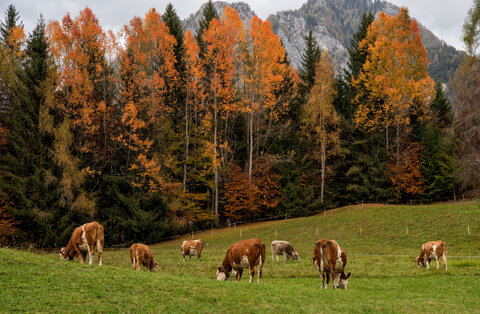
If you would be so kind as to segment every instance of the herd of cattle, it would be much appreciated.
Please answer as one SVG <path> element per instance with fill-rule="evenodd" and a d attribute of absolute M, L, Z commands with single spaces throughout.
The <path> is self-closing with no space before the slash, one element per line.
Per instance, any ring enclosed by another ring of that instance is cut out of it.
<path fill-rule="evenodd" d="M 235 275 L 237 283 L 241 278 L 244 269 L 248 267 L 250 275 L 250 284 L 255 276 L 255 267 L 258 266 L 258 283 L 260 283 L 267 249 L 260 239 L 249 239 L 236 242 L 229 247 L 222 263 L 217 269 L 216 276 L 218 280 L 230 280 L 230 275 Z M 348 279 L 352 273 L 345 274 L 344 270 L 347 262 L 347 257 L 345 252 L 335 240 L 322 239 L 315 242 L 313 253 L 313 263 L 320 273 L 322 280 L 322 288 L 327 288 L 331 276 L 333 289 L 347 289 Z M 104 241 L 104 228 L 97 222 L 91 222 L 76 228 L 73 232 L 68 244 L 60 250 L 60 257 L 67 260 L 72 260 L 76 257 L 80 258 L 81 263 L 85 262 L 87 253 L 89 256 L 89 264 L 93 264 L 94 246 L 97 245 L 98 262 L 102 266 L 102 256 Z M 429 270 L 431 260 L 435 258 L 438 270 L 440 267 L 440 259 L 443 259 L 444 269 L 447 270 L 447 247 L 444 241 L 431 241 L 423 244 L 419 255 L 415 261 L 419 267 L 426 266 Z M 142 264 L 148 271 L 158 271 L 158 263 L 154 261 L 150 248 L 145 244 L 136 243 L 131 246 L 129 252 L 133 269 L 140 270 Z M 288 241 L 276 241 L 271 242 L 272 261 L 280 255 L 284 255 L 285 262 L 289 259 L 300 261 L 299 255 Z M 201 239 L 195 240 L 183 241 L 181 248 L 184 262 L 186 256 L 195 256 L 200 259 L 205 242 Z"/>

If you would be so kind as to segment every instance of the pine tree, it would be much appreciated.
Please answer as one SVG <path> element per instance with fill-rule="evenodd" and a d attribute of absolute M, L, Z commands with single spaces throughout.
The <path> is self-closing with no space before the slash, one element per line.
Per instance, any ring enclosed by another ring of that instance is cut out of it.
<path fill-rule="evenodd" d="M 315 82 L 315 77 L 316 63 L 320 60 L 321 54 L 321 50 L 319 47 L 317 42 L 313 36 L 311 29 L 308 35 L 304 37 L 306 46 L 302 55 L 300 74 L 302 80 L 305 87 L 305 93 L 308 93 L 314 84 Z"/>

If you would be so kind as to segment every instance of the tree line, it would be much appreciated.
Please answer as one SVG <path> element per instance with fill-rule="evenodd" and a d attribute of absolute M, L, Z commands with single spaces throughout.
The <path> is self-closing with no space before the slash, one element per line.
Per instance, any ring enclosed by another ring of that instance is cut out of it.
<path fill-rule="evenodd" d="M 94 218 L 103 224 L 110 244 L 153 240 L 166 236 L 235 221 L 283 216 L 306 216 L 334 207 L 363 202 L 430 202 L 449 199 L 457 192 L 478 187 L 478 163 L 470 164 L 478 149 L 467 144 L 479 139 L 468 132 L 476 125 L 474 100 L 479 96 L 468 92 L 461 86 L 469 78 L 478 91 L 478 54 L 472 50 L 457 73 L 453 85 L 460 101 L 453 110 L 442 86 L 434 83 L 427 71 L 428 59 L 420 37 L 418 26 L 405 8 L 396 16 L 365 14 L 350 43 L 348 66 L 337 74 L 327 51 L 321 51 L 311 32 L 306 37 L 301 69 L 297 72 L 289 63 L 285 49 L 269 23 L 255 16 L 245 26 L 235 10 L 228 6 L 220 17 L 210 0 L 203 8 L 203 14 L 195 34 L 184 30 L 173 6 L 169 3 L 162 15 L 153 8 L 142 17 L 134 17 L 117 34 L 103 29 L 93 12 L 88 7 L 73 18 L 67 13 L 61 21 L 46 23 L 40 18 L 34 30 L 26 37 L 19 15 L 14 6 L 10 6 L 0 27 L 0 233 L 3 242 L 44 246 L 56 246 L 66 241 L 75 227 Z"/>

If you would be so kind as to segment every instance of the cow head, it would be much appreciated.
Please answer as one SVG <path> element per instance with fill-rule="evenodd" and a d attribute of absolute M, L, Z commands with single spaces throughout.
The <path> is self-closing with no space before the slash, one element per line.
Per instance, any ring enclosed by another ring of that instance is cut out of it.
<path fill-rule="evenodd" d="M 346 276 L 344 272 L 343 271 L 340 277 L 339 284 L 339 288 L 347 290 L 348 280 L 351 274 L 350 271 Z"/>
<path fill-rule="evenodd" d="M 159 267 L 158 262 L 154 262 L 153 261 L 152 266 L 150 270 L 151 271 L 157 272 Z"/>
<path fill-rule="evenodd" d="M 415 261 L 417 264 L 418 268 L 422 267 L 421 266 L 425 267 L 426 265 L 424 259 L 419 256 L 419 257 L 416 258 Z"/>
<path fill-rule="evenodd" d="M 296 261 L 300 261 L 300 259 L 299 255 L 297 251 L 293 251 L 292 254 L 292 259 Z"/>
<path fill-rule="evenodd" d="M 224 266 L 222 265 L 217 268 L 217 272 L 216 274 L 217 280 L 222 281 L 229 281 L 230 279 L 230 273 L 226 270 Z"/>
<path fill-rule="evenodd" d="M 73 256 L 70 256 L 68 253 L 68 251 L 66 247 L 62 247 L 60 250 L 59 258 L 65 260 L 72 260 L 73 258 Z"/>

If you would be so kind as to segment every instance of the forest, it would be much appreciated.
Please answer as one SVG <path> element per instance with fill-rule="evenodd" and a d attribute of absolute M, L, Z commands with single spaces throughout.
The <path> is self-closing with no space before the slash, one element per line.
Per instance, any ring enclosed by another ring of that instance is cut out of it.
<path fill-rule="evenodd" d="M 220 17 L 210 0 L 205 6 L 197 32 L 185 31 L 173 6 L 169 4 L 163 13 L 151 8 L 143 17 L 134 17 L 117 33 L 104 29 L 92 10 L 87 7 L 75 16 L 66 14 L 61 21 L 46 22 L 41 15 L 32 33 L 25 34 L 20 14 L 12 4 L 0 25 L 0 236 L 2 244 L 22 246 L 53 247 L 66 243 L 73 229 L 84 222 L 97 220 L 104 226 L 108 245 L 157 240 L 167 236 L 250 220 L 308 216 L 339 206 L 371 202 L 407 204 L 452 200 L 480 185 L 480 117 L 478 105 L 480 78 L 478 20 L 480 1 L 476 0 L 464 24 L 465 56 L 449 83 L 454 98 L 447 97 L 444 84 L 434 82 L 428 71 L 429 62 L 417 23 L 403 7 L 397 16 L 365 13 L 350 41 L 348 67 L 336 73 L 328 51 L 321 51 L 311 32 L 306 37 L 301 69 L 293 69 L 282 43 L 268 22 L 254 16 L 246 26 L 235 10 L 228 6 Z"/>

